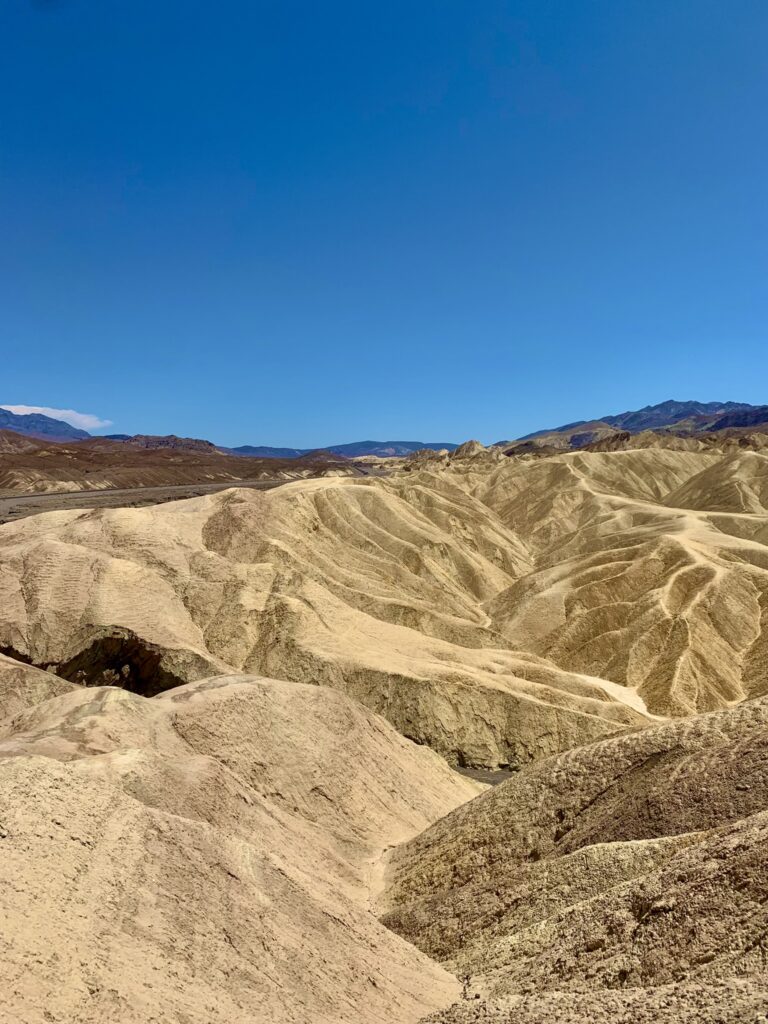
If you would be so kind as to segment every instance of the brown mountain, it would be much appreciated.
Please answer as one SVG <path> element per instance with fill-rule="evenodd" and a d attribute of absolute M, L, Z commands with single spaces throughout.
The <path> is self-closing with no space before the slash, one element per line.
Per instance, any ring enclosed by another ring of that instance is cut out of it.
<path fill-rule="evenodd" d="M 39 493 L 169 486 L 187 484 L 248 481 L 270 478 L 296 479 L 335 469 L 342 473 L 354 472 L 342 460 L 324 459 L 259 459 L 233 456 L 205 440 L 170 437 L 137 436 L 125 441 L 97 438 L 61 443 L 41 441 L 8 432 L 0 432 L 0 494 Z"/>

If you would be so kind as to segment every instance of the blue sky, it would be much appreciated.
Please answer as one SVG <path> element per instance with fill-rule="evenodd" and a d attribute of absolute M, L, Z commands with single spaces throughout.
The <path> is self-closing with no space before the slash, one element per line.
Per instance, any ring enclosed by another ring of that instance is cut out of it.
<path fill-rule="evenodd" d="M 365 438 L 492 441 L 542 427 L 676 397 L 766 402 L 768 6 L 763 0 L 600 0 L 319 2 L 208 0 L 6 0 L 0 7 L 0 403 L 75 409 L 113 422 L 112 430 L 205 436 L 223 444 L 260 443 L 308 446 Z"/>

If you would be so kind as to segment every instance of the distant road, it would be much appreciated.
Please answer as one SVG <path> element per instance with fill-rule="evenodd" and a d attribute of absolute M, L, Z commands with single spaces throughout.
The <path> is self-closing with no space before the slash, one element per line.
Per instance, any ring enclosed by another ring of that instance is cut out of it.
<path fill-rule="evenodd" d="M 295 481 L 282 478 L 269 479 L 204 482 L 193 484 L 168 485 L 115 489 L 99 489 L 54 493 L 0 494 L 0 525 L 46 511 L 126 507 L 139 507 L 199 496 L 231 488 L 271 489 Z M 379 467 L 359 466 L 355 465 L 350 479 L 369 476 L 383 476 L 388 474 Z"/>
<path fill-rule="evenodd" d="M 147 506 L 187 498 L 196 497 L 234 487 L 240 488 L 244 487 L 262 490 L 271 489 L 291 481 L 279 478 L 271 480 L 245 481 L 223 481 L 208 483 L 67 492 L 8 495 L 0 498 L 0 525 L 25 517 L 48 511 Z"/>

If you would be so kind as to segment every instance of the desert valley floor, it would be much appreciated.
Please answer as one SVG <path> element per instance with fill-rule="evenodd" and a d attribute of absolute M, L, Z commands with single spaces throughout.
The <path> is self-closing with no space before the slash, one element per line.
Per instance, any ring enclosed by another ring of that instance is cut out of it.
<path fill-rule="evenodd" d="M 268 490 L 237 488 L 149 507 L 52 510 L 0 526 L 0 1021 L 16 1024 L 468 1024 L 764 1021 L 768 1005 L 768 454 L 756 448 L 676 442 L 513 458 L 471 442 L 451 454 L 415 454 L 384 477 L 315 476 Z M 457 769 L 504 771 L 506 780 L 490 789 Z"/>

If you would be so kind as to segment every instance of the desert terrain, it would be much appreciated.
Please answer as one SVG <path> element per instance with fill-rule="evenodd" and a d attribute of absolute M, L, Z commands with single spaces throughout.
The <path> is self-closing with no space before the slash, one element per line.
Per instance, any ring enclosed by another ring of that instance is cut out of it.
<path fill-rule="evenodd" d="M 211 442 L 191 438 L 139 436 L 122 441 L 91 437 L 80 440 L 48 440 L 25 436 L 10 430 L 0 430 L 0 498 L 45 494 L 108 490 L 125 492 L 142 488 L 167 488 L 290 480 L 329 474 L 356 475 L 354 462 L 322 452 L 290 459 L 248 457 L 217 448 Z"/>
<path fill-rule="evenodd" d="M 166 474 L 156 487 L 193 486 L 203 493 L 136 506 L 39 509 L 0 526 L 0 960 L 5 995 L 0 1021 L 532 1024 L 546 1021 L 758 1021 L 768 1005 L 765 849 L 768 835 L 768 455 L 751 425 L 694 435 L 614 429 L 573 449 L 551 445 L 488 448 L 471 441 L 451 453 L 421 452 L 392 462 L 375 476 L 344 463 L 296 460 L 260 477 L 262 459 L 129 447 L 124 468 L 106 441 L 66 443 L 111 488 L 127 487 L 149 456 Z M 49 442 L 0 454 L 4 478 L 56 458 L 26 488 L 57 488 L 67 473 Z M 239 480 L 181 478 L 189 459 L 235 467 L 248 462 L 250 488 Z"/>

